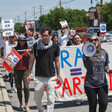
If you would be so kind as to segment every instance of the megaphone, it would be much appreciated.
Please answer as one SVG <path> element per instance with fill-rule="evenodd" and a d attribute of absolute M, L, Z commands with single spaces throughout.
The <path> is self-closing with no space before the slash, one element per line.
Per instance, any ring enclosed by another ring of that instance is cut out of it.
<path fill-rule="evenodd" d="M 82 51 L 85 56 L 90 57 L 94 56 L 96 52 L 96 45 L 92 42 L 85 42 L 82 48 Z"/>

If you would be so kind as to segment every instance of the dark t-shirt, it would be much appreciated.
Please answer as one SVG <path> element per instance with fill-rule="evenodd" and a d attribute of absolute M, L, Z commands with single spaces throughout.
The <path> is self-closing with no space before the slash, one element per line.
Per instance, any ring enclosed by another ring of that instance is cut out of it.
<path fill-rule="evenodd" d="M 31 53 L 35 55 L 36 59 L 35 74 L 35 76 L 42 77 L 51 77 L 55 75 L 54 65 L 53 61 L 54 62 L 55 57 L 59 56 L 59 52 L 60 50 L 58 44 L 53 43 L 53 44 L 50 48 L 41 50 L 39 49 L 37 49 L 37 44 L 36 42 L 33 46 Z"/>
<path fill-rule="evenodd" d="M 108 64 L 108 60 L 109 60 L 107 52 L 104 50 L 103 49 L 101 55 L 97 57 L 92 59 L 93 60 L 89 60 L 89 58 L 84 56 L 83 57 L 84 65 L 87 70 L 85 81 L 85 86 L 93 88 L 96 88 L 107 85 L 107 81 L 105 73 L 109 68 Z"/>

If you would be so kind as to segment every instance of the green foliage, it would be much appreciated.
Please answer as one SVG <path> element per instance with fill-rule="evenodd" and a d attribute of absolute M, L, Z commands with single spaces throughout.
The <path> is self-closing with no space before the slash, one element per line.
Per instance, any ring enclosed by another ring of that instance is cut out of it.
<path fill-rule="evenodd" d="M 14 28 L 17 33 L 25 33 L 26 29 L 25 28 L 25 24 L 20 23 L 16 23 L 15 26 L 15 28 Z"/>
<path fill-rule="evenodd" d="M 108 3 L 106 3 L 104 7 L 101 8 L 101 12 L 103 17 L 103 23 L 104 21 L 107 25 L 107 30 L 110 30 L 108 31 L 112 30 L 112 2 Z"/>
<path fill-rule="evenodd" d="M 59 22 L 65 20 L 68 22 L 69 27 L 75 29 L 77 27 L 87 27 L 88 16 L 87 18 L 86 13 L 84 10 L 72 9 L 68 8 L 70 9 L 58 8 L 53 9 L 55 10 L 50 10 L 48 14 L 40 16 L 39 21 L 39 25 L 42 26 L 51 26 L 53 30 L 56 30 L 61 29 L 61 26 Z"/>

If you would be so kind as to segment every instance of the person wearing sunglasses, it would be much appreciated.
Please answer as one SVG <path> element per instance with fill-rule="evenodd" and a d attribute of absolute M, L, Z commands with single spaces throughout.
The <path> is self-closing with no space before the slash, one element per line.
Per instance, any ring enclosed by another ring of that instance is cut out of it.
<path fill-rule="evenodd" d="M 109 59 L 108 54 L 104 49 L 101 48 L 100 38 L 99 40 L 98 36 L 94 35 L 89 39 L 89 42 L 91 42 L 95 43 L 97 51 L 96 49 L 96 51 L 95 55 L 91 57 L 86 57 L 83 53 L 83 62 L 86 69 L 87 70 L 86 75 L 84 86 L 84 87 L 87 97 L 89 105 L 89 112 L 96 112 L 97 102 L 97 97 L 98 95 L 99 107 L 99 112 L 105 112 L 107 108 L 108 100 L 107 101 L 108 95 L 108 85 L 106 77 L 106 72 L 108 75 L 111 71 L 112 73 L 112 69 L 109 69 L 108 63 Z"/>

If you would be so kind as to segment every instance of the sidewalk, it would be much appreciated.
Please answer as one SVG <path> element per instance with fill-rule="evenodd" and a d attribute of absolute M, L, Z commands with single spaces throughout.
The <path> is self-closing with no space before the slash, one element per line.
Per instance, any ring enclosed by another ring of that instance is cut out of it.
<path fill-rule="evenodd" d="M 6 88 L 5 83 L 4 83 L 1 70 L 2 70 L 2 61 L 0 57 L 0 112 L 13 112 L 13 110 L 10 102 Z"/>

